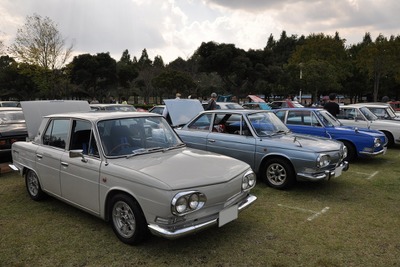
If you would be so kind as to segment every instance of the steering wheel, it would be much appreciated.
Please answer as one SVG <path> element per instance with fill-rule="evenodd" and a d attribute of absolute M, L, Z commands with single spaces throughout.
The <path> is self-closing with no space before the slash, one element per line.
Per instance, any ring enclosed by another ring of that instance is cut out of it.
<path fill-rule="evenodd" d="M 113 152 L 115 152 L 118 148 L 119 150 L 124 146 L 128 146 L 129 148 L 130 144 L 128 143 L 121 143 L 115 146 L 110 150 L 109 154 L 113 154 Z"/>

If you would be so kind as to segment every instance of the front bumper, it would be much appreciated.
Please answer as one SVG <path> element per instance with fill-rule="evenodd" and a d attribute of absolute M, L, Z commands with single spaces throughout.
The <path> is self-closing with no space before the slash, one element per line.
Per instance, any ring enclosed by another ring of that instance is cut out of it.
<path fill-rule="evenodd" d="M 386 153 L 387 149 L 387 147 L 384 147 L 382 150 L 375 152 L 360 151 L 359 153 L 364 156 L 368 157 L 372 157 L 380 155 L 384 155 Z"/>
<path fill-rule="evenodd" d="M 349 167 L 349 163 L 346 161 L 342 161 L 338 166 L 331 170 L 327 170 L 321 173 L 309 174 L 311 173 L 297 173 L 297 176 L 298 180 L 305 181 L 313 181 L 328 180 L 335 177 L 339 177 L 341 175 L 342 171 L 347 171 Z"/>
<path fill-rule="evenodd" d="M 174 239 L 178 238 L 198 232 L 213 226 L 218 225 L 218 219 L 219 221 L 218 215 L 217 217 L 207 221 L 198 224 L 194 224 L 190 226 L 174 230 L 171 230 L 163 228 L 158 225 L 154 224 L 149 224 L 148 227 L 152 234 L 169 239 Z M 249 194 L 245 199 L 238 203 L 238 211 L 240 212 L 248 207 L 256 201 L 257 197 Z"/>

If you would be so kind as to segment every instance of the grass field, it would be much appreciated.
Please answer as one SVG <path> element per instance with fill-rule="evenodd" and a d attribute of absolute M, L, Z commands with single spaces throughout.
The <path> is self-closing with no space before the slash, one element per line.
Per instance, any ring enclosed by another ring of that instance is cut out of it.
<path fill-rule="evenodd" d="M 156 237 L 152 237 L 140 246 L 129 246 L 120 242 L 113 233 L 111 227 L 101 220 L 52 198 L 39 202 L 31 201 L 25 189 L 23 178 L 15 173 L 1 174 L 0 179 L 0 266 L 187 266 L 191 265 L 214 266 L 400 266 L 400 148 L 389 149 L 386 155 L 372 159 L 362 160 L 350 164 L 350 169 L 341 176 L 330 181 L 319 183 L 300 183 L 289 191 L 274 190 L 259 182 L 253 192 L 258 198 L 257 202 L 239 215 L 239 219 L 220 228 L 213 228 L 195 235 L 172 241 Z"/>

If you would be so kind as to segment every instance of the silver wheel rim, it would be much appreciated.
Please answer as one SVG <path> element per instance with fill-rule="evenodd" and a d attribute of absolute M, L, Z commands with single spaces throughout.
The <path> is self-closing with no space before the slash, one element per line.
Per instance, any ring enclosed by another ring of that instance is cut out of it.
<path fill-rule="evenodd" d="M 119 234 L 125 238 L 129 238 L 133 236 L 135 232 L 136 228 L 136 222 L 135 217 L 131 208 L 126 202 L 122 201 L 119 201 L 114 204 L 113 209 L 112 215 L 113 217 L 113 223 L 115 227 Z"/>
<path fill-rule="evenodd" d="M 27 180 L 27 186 L 29 191 L 32 196 L 36 196 L 38 194 L 39 188 L 39 182 L 35 174 L 31 171 L 28 173 Z"/>
<path fill-rule="evenodd" d="M 277 163 L 272 163 L 274 164 L 269 165 L 267 169 L 266 174 L 268 181 L 270 181 L 271 184 L 278 186 L 283 185 L 287 178 L 287 173 L 284 167 L 281 165 Z"/>

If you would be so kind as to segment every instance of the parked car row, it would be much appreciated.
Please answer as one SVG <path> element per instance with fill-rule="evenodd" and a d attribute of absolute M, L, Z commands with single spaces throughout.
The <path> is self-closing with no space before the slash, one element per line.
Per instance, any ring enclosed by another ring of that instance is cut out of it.
<path fill-rule="evenodd" d="M 143 241 L 149 233 L 170 239 L 182 237 L 216 225 L 220 227 L 238 218 L 239 213 L 253 204 L 257 198 L 251 192 L 255 185 L 257 177 L 273 188 L 286 189 L 301 181 L 326 181 L 338 177 L 349 168 L 349 161 L 359 158 L 383 155 L 388 144 L 400 142 L 400 132 L 390 140 L 391 132 L 385 132 L 382 127 L 400 128 L 397 121 L 381 121 L 365 106 L 343 106 L 338 120 L 323 109 L 313 108 L 291 108 L 272 110 L 230 109 L 204 110 L 200 101 L 192 99 L 172 99 L 164 101 L 165 105 L 155 107 L 152 113 L 121 109 L 111 112 L 93 112 L 95 106 L 83 101 L 27 101 L 21 103 L 27 127 L 28 141 L 17 141 L 12 144 L 13 168 L 24 177 L 28 195 L 37 202 L 49 195 L 85 211 L 111 223 L 112 229 L 121 241 L 128 244 L 137 244 Z M 361 121 L 363 115 L 369 126 L 351 125 Z M 107 109 L 107 105 L 96 108 L 100 110 Z M 372 118 L 377 121 L 372 128 Z M 344 126 L 346 120 L 350 126 Z"/>

